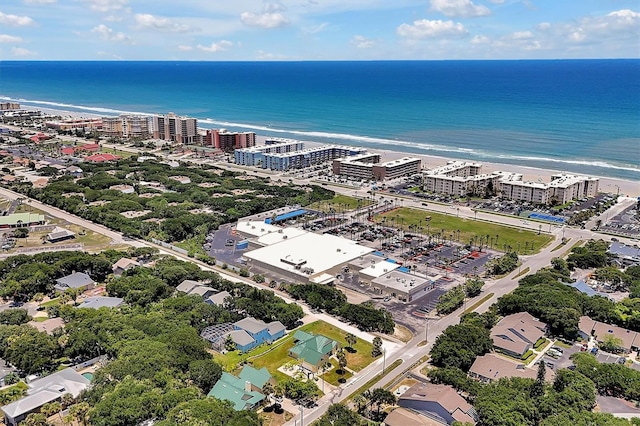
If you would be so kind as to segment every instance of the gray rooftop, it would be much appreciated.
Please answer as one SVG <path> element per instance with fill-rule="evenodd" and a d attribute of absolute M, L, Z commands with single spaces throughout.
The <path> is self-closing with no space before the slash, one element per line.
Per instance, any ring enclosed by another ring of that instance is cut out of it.
<path fill-rule="evenodd" d="M 237 345 L 244 346 L 251 343 L 255 341 L 246 331 L 242 330 L 234 330 L 229 333 L 232 339 Z"/>
<path fill-rule="evenodd" d="M 198 295 L 204 298 L 207 293 L 215 293 L 216 291 L 215 289 L 207 286 L 197 286 L 192 289 L 192 290 L 187 293 L 190 295 Z"/>
<path fill-rule="evenodd" d="M 223 291 L 221 292 L 213 295 L 208 298 L 208 300 L 212 302 L 214 304 L 219 306 L 223 305 L 226 298 L 232 296 L 227 291 Z"/>
<path fill-rule="evenodd" d="M 123 302 L 123 298 L 100 296 L 94 297 L 89 297 L 85 299 L 83 303 L 78 306 L 78 308 L 89 308 L 98 309 L 104 307 L 112 308 L 120 306 Z"/>
<path fill-rule="evenodd" d="M 257 333 L 268 328 L 267 324 L 260 320 L 258 320 L 252 317 L 248 317 L 234 323 L 234 327 L 235 326 L 250 333 Z"/>
<path fill-rule="evenodd" d="M 56 288 L 79 288 L 95 283 L 88 274 L 81 272 L 76 272 L 74 273 L 56 280 L 57 283 Z"/>
<path fill-rule="evenodd" d="M 198 286 L 202 285 L 202 284 L 196 281 L 190 280 L 185 280 L 179 284 L 176 288 L 177 291 L 182 291 L 180 292 L 188 293 L 193 289 Z"/>

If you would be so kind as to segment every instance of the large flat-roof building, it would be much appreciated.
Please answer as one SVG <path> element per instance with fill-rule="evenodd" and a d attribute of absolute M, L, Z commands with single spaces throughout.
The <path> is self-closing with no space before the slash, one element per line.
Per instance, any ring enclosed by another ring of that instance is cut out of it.
<path fill-rule="evenodd" d="M 151 117 L 150 124 L 150 130 L 154 138 L 169 141 L 186 144 L 192 144 L 197 142 L 199 137 L 197 129 L 197 120 L 194 118 L 179 116 L 173 113 L 165 115 L 156 115 Z"/>
<path fill-rule="evenodd" d="M 100 130 L 102 127 L 102 118 L 73 118 L 75 119 L 58 120 L 46 121 L 45 126 L 50 129 L 67 131 L 68 130 L 75 130 L 75 129 L 87 131 L 90 130 Z"/>
<path fill-rule="evenodd" d="M 352 260 L 371 253 L 374 249 L 360 245 L 351 240 L 329 234 L 320 235 L 304 231 L 298 235 L 287 238 L 282 238 L 285 234 L 281 235 L 277 233 L 272 244 L 246 253 L 242 255 L 250 269 L 254 267 L 267 271 L 272 271 L 295 282 L 314 282 L 323 283 L 332 282 L 336 275 Z M 267 233 L 260 238 L 269 237 Z"/>
<path fill-rule="evenodd" d="M 256 145 L 256 134 L 253 132 L 232 132 L 225 129 L 207 129 L 204 140 L 204 145 L 211 146 L 226 152 L 232 152 L 237 149 L 248 148 L 252 147 Z"/>
<path fill-rule="evenodd" d="M 123 114 L 117 117 L 102 117 L 102 131 L 106 136 L 126 138 L 128 139 L 135 138 L 147 139 L 151 136 L 150 129 L 150 117 L 141 115 L 131 115 Z"/>
<path fill-rule="evenodd" d="M 367 283 L 371 286 L 373 290 L 380 294 L 386 294 L 405 302 L 410 302 L 421 297 L 435 288 L 435 283 L 428 277 L 421 276 L 404 272 L 396 268 L 380 275 L 368 281 L 363 281 L 363 285 Z M 380 269 L 384 266 L 380 264 Z M 364 271 L 360 271 L 361 276 Z"/>
<path fill-rule="evenodd" d="M 367 152 L 345 158 L 334 159 L 332 164 L 333 174 L 359 179 L 376 180 L 381 181 L 416 174 L 420 172 L 421 168 L 421 160 L 413 157 L 406 157 L 382 163 L 380 163 L 380 154 L 366 153 Z"/>

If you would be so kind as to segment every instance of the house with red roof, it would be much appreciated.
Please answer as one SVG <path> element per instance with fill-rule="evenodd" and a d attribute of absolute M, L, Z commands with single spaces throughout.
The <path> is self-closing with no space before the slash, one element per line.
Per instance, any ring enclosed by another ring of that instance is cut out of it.
<path fill-rule="evenodd" d="M 84 159 L 85 161 L 97 163 L 113 161 L 116 161 L 121 159 L 121 157 L 119 156 L 108 153 L 98 153 L 85 157 Z"/>

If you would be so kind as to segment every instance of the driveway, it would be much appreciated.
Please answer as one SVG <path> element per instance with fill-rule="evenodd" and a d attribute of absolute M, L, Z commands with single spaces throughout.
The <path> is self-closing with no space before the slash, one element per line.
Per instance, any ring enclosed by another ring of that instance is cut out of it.
<path fill-rule="evenodd" d="M 632 403 L 619 398 L 597 395 L 596 397 L 596 401 L 601 412 L 608 413 L 622 417 L 640 417 L 640 409 L 634 407 Z"/>

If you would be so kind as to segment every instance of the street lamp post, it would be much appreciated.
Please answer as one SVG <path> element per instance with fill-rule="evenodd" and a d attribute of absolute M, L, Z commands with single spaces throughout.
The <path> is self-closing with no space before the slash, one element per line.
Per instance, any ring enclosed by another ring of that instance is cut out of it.
<path fill-rule="evenodd" d="M 382 372 L 384 375 L 386 364 L 386 350 L 387 349 L 383 348 L 383 367 Z"/>

